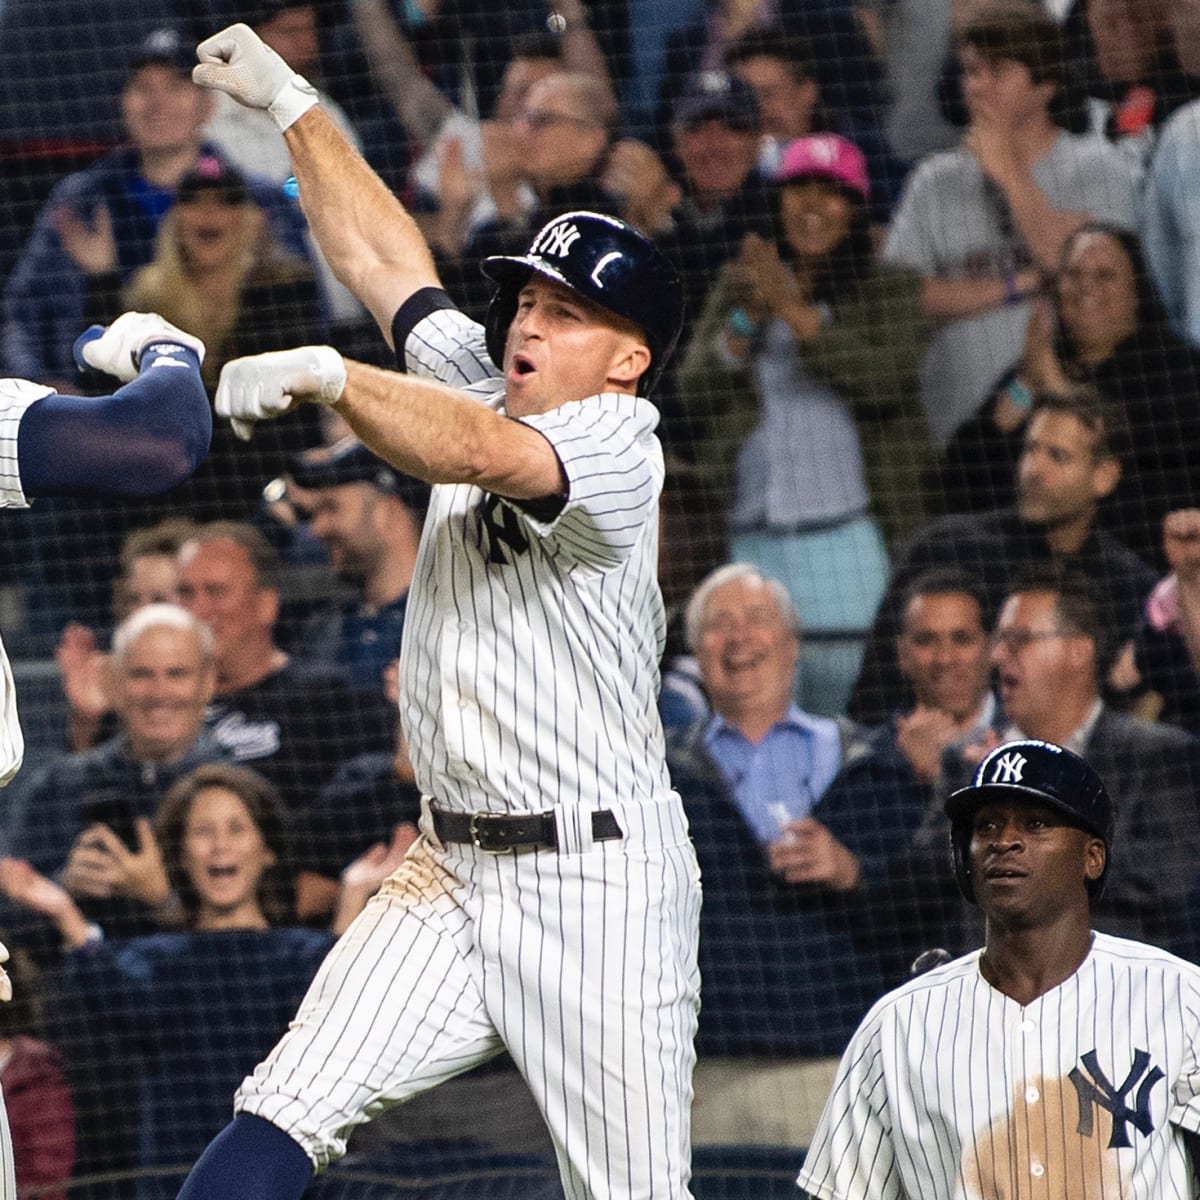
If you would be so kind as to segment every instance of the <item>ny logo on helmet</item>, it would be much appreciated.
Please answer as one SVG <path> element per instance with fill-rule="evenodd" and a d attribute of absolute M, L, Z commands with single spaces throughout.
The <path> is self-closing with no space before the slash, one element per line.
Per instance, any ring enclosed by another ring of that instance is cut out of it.
<path fill-rule="evenodd" d="M 562 224 L 552 224 L 544 229 L 531 248 L 531 253 L 552 255 L 560 258 L 567 257 L 573 244 L 582 236 L 577 228 L 572 222 Z"/>
<path fill-rule="evenodd" d="M 1015 752 L 1008 752 L 995 761 L 990 783 L 1009 784 L 1022 782 L 1023 771 L 1027 761 L 1023 756 Z"/>

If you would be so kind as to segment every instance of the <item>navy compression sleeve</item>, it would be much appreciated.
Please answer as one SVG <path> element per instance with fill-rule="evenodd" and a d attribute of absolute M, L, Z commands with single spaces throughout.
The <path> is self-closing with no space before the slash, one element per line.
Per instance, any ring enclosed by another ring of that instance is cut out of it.
<path fill-rule="evenodd" d="M 18 433 L 18 457 L 23 490 L 27 496 L 98 493 L 133 496 L 152 496 L 182 482 L 205 460 L 212 435 L 212 416 L 195 353 L 174 342 L 162 344 L 163 354 L 152 344 L 143 352 L 139 377 L 107 397 L 83 397 L 53 393 L 32 404 L 21 420 Z"/>
<path fill-rule="evenodd" d="M 300 1200 L 312 1177 L 313 1167 L 305 1151 L 284 1132 L 261 1118 L 244 1113 L 238 1115 L 212 1141 L 196 1163 L 179 1193 L 178 1200 Z"/>

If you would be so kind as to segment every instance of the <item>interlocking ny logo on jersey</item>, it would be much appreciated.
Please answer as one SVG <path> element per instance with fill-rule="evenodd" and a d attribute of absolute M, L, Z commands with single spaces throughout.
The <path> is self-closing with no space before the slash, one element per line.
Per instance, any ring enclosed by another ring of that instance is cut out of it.
<path fill-rule="evenodd" d="M 489 562 L 505 565 L 512 561 L 505 549 L 514 557 L 528 552 L 529 544 L 515 512 L 497 496 L 489 493 L 484 498 L 479 507 L 481 530 L 486 539 L 486 549 Z"/>
<path fill-rule="evenodd" d="M 573 223 L 553 224 L 544 229 L 532 247 L 530 252 L 537 254 L 553 255 L 560 258 L 567 257 L 571 247 L 582 235 Z"/>
<path fill-rule="evenodd" d="M 1081 1136 L 1093 1136 L 1094 1104 L 1110 1112 L 1113 1119 L 1113 1129 L 1107 1148 L 1125 1148 L 1131 1146 L 1127 1127 L 1130 1123 L 1142 1134 L 1148 1136 L 1154 1129 L 1150 1108 L 1150 1093 L 1155 1084 L 1165 1077 L 1163 1071 L 1156 1066 L 1151 1066 L 1149 1052 L 1135 1048 L 1133 1065 L 1119 1088 L 1110 1082 L 1099 1064 L 1095 1050 L 1086 1053 L 1080 1058 L 1087 1075 L 1076 1066 L 1068 1076 L 1076 1091 L 1079 1104 L 1079 1119 L 1077 1130 Z M 1136 1085 L 1137 1091 L 1131 1108 L 1125 1101 Z"/>
<path fill-rule="evenodd" d="M 1000 757 L 994 765 L 990 783 L 1012 784 L 1021 782 L 1024 768 L 1027 762 L 1026 758 L 1015 752 L 1009 752 Z"/>

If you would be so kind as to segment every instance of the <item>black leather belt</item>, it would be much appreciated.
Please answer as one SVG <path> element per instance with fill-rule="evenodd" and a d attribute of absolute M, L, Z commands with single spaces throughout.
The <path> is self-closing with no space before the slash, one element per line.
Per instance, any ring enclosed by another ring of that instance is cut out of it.
<path fill-rule="evenodd" d="M 553 812 L 526 814 L 461 813 L 430 807 L 435 835 L 443 843 L 465 843 L 485 851 L 497 853 L 526 848 L 558 848 L 557 828 Z M 591 813 L 592 835 L 594 841 L 618 840 L 624 836 L 613 812 L 602 810 Z"/>

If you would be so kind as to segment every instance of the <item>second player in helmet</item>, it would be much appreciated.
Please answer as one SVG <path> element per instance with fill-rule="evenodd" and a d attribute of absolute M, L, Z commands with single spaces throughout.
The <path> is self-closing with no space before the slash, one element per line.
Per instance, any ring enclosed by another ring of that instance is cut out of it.
<path fill-rule="evenodd" d="M 980 904 L 977 888 L 980 879 L 1026 877 L 1026 856 L 1051 842 L 1080 840 L 1047 835 L 1056 828 L 1071 830 L 1100 843 L 1099 867 L 1087 876 L 1087 895 L 1094 900 L 1102 893 L 1113 836 L 1113 805 L 1101 779 L 1081 757 L 1056 745 L 1032 738 L 997 746 L 979 765 L 970 785 L 951 794 L 945 805 L 952 827 L 952 855 L 957 882 L 966 899 Z M 1003 813 L 1011 824 L 997 829 Z M 996 860 L 989 865 L 988 855 L 994 853 Z M 1005 848 L 992 852 L 992 845 Z"/>

